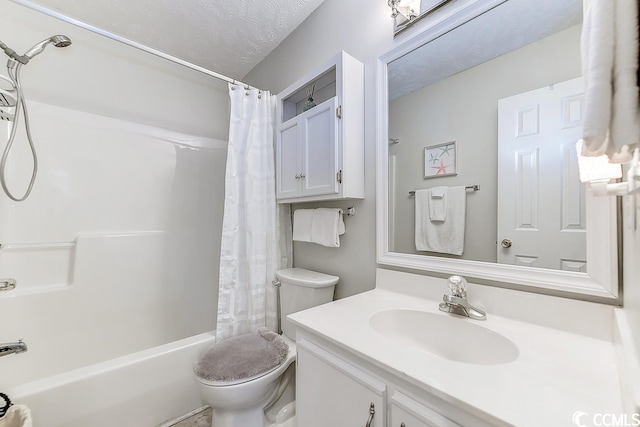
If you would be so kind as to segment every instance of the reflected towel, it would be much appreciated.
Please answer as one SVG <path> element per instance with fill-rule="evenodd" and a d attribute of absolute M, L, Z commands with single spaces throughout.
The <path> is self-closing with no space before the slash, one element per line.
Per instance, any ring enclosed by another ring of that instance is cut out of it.
<path fill-rule="evenodd" d="M 415 196 L 415 244 L 417 250 L 451 254 L 462 255 L 464 248 L 465 220 L 466 212 L 466 190 L 464 186 L 448 187 L 447 196 L 447 211 L 445 220 L 433 222 L 430 218 L 429 203 L 432 199 L 430 189 L 416 191 Z"/>
<path fill-rule="evenodd" d="M 0 427 L 32 427 L 32 419 L 30 411 L 28 407 L 24 405 L 16 404 L 18 405 L 13 405 L 9 408 L 4 417 L 0 418 Z"/>
<path fill-rule="evenodd" d="M 434 187 L 430 189 L 430 197 L 428 201 L 429 207 L 429 217 L 431 221 L 445 221 L 447 212 L 447 187 L 439 186 L 441 187 Z"/>

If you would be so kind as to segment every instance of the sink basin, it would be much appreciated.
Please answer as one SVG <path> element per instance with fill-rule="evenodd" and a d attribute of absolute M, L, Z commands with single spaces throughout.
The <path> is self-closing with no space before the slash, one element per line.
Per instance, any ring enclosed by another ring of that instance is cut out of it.
<path fill-rule="evenodd" d="M 461 317 L 455 317 L 451 315 L 403 309 L 395 309 L 378 312 L 370 316 L 370 324 L 376 331 L 390 340 L 400 344 L 423 350 L 440 357 L 453 361 L 473 364 L 488 365 L 505 364 L 517 359 L 519 352 L 515 344 L 503 336 L 485 327 L 472 323 L 476 321 Z"/>

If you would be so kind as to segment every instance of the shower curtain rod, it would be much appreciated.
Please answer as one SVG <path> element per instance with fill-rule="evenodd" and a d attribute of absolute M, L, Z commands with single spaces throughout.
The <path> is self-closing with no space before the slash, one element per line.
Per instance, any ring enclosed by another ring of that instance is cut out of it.
<path fill-rule="evenodd" d="M 27 0 L 9 0 L 15 3 L 82 28 L 138 49 L 170 61 L 210 76 L 233 84 L 242 85 L 250 89 L 252 86 L 242 82 L 191 63 L 144 45 L 93 26 L 42 6 L 33 3 Z"/>

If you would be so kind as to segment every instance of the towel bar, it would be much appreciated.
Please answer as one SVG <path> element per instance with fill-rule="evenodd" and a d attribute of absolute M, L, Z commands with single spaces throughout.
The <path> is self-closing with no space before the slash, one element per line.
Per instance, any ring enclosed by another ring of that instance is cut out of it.
<path fill-rule="evenodd" d="M 475 192 L 480 190 L 480 185 L 470 185 L 465 187 L 466 190 L 470 190 Z M 409 196 L 415 196 L 415 191 L 409 191 Z"/>
<path fill-rule="evenodd" d="M 350 207 L 345 210 L 341 209 L 339 211 L 340 214 L 350 216 L 355 216 L 355 207 Z"/>

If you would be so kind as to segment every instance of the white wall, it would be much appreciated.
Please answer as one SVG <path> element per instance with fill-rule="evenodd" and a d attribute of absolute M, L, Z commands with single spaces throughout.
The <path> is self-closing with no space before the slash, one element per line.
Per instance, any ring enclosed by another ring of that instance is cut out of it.
<path fill-rule="evenodd" d="M 630 322 L 630 326 L 634 334 L 637 354 L 640 356 L 640 256 L 640 216 L 638 219 L 638 229 L 634 230 L 625 226 L 623 233 L 624 255 L 623 263 L 624 267 L 623 282 L 624 290 L 624 306 Z M 627 212 L 626 208 L 628 204 L 633 203 L 634 199 L 626 196 L 623 200 L 623 211 Z M 636 210 L 640 215 L 639 205 L 636 205 Z M 640 197 L 636 196 L 637 201 L 636 203 L 640 204 Z M 625 218 L 625 224 L 629 219 Z"/>
<path fill-rule="evenodd" d="M 39 152 L 40 169 L 31 198 L 19 204 L 0 194 L 0 277 L 16 277 L 18 288 L 0 296 L 0 342 L 10 342 L 22 337 L 29 346 L 29 352 L 0 360 L 0 389 L 6 387 L 215 329 L 220 236 L 224 195 L 224 175 L 229 117 L 229 105 L 226 83 L 4 0 L 0 0 L 0 39 L 19 53 L 53 34 L 66 34 L 74 44 L 61 50 L 51 46 L 22 69 L 22 82 L 29 107 L 33 136 Z M 10 185 L 20 194 L 30 172 L 31 161 L 24 149 L 26 140 L 21 133 L 16 140 L 16 155 L 9 160 Z M 1 134 L 6 135 L 7 122 L 0 122 Z"/>
<path fill-rule="evenodd" d="M 395 231 L 394 251 L 404 253 L 416 253 L 414 241 L 415 201 L 408 197 L 408 191 L 440 185 L 481 185 L 480 193 L 468 193 L 464 252 L 462 256 L 454 258 L 491 262 L 496 262 L 497 254 L 496 248 L 497 228 L 498 111 L 497 107 L 499 99 L 580 77 L 580 26 L 575 26 L 469 69 L 417 91 L 393 100 L 389 106 L 389 134 L 400 139 L 401 143 L 389 146 L 389 155 L 395 155 L 398 166 L 396 170 Z M 424 164 L 423 147 L 456 140 L 458 175 L 441 178 L 423 179 Z"/>

